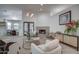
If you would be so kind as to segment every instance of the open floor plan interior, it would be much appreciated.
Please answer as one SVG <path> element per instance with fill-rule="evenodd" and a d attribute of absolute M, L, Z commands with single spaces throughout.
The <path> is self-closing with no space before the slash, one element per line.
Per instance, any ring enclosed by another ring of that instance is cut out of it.
<path fill-rule="evenodd" d="M 0 54 L 79 54 L 79 4 L 0 4 Z"/>

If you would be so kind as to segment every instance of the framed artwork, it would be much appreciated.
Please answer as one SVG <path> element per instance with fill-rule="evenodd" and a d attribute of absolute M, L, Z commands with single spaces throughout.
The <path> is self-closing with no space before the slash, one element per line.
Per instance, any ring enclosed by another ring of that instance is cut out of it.
<path fill-rule="evenodd" d="M 59 16 L 59 25 L 64 25 L 71 22 L 71 11 L 69 11 L 60 15 Z"/>

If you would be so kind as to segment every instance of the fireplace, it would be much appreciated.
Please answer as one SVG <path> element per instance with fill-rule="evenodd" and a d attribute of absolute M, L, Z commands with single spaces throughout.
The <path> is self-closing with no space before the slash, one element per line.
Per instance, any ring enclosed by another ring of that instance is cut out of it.
<path fill-rule="evenodd" d="M 39 32 L 39 34 L 46 34 L 46 30 L 44 29 L 40 29 Z"/>
<path fill-rule="evenodd" d="M 47 36 L 49 33 L 49 27 L 47 26 L 38 26 L 37 28 L 36 26 L 36 31 L 38 35 L 38 36 L 43 35 Z"/>

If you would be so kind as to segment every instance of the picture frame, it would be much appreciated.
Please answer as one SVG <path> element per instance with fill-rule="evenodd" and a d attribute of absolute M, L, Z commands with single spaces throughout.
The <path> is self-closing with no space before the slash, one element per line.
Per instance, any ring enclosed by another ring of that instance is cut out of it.
<path fill-rule="evenodd" d="M 71 22 L 71 11 L 67 11 L 69 12 L 66 12 L 62 14 L 59 15 L 59 25 L 64 25 Z"/>

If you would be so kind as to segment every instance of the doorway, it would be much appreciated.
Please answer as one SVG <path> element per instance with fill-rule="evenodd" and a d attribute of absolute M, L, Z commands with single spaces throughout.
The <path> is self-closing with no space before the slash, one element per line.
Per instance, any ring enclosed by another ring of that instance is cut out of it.
<path fill-rule="evenodd" d="M 23 25 L 23 35 L 28 37 L 29 40 L 30 38 L 33 34 L 34 30 L 34 22 L 24 22 Z"/>

